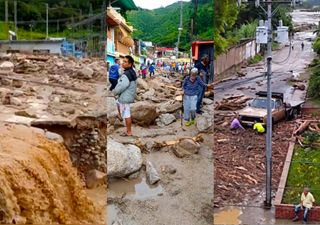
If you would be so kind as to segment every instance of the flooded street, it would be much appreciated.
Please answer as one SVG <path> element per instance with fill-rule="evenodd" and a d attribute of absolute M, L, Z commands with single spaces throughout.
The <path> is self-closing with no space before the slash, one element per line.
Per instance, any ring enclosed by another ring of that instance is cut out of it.
<path fill-rule="evenodd" d="M 315 55 L 312 49 L 312 44 L 311 40 L 315 39 L 315 34 L 311 31 L 296 32 L 292 42 L 294 49 L 291 53 L 289 58 L 283 63 L 278 63 L 287 58 L 290 51 L 290 47 L 285 47 L 273 53 L 273 61 L 272 68 L 273 72 L 272 79 L 272 90 L 284 93 L 284 97 L 286 101 L 297 100 L 304 100 L 307 92 L 303 90 L 294 89 L 289 81 L 291 78 L 304 79 L 308 79 L 309 75 L 306 71 L 307 66 L 313 59 Z M 214 209 L 214 224 L 295 224 L 290 220 L 275 220 L 274 206 L 269 210 L 264 209 L 262 206 L 264 198 L 264 188 L 261 187 L 261 194 L 259 198 L 251 200 L 246 199 L 237 203 L 247 207 L 226 206 L 230 203 L 229 199 L 225 199 L 225 207 L 217 208 Z M 243 72 L 247 74 L 245 77 L 226 81 L 218 84 L 215 88 L 216 93 L 215 98 L 215 102 L 220 102 L 223 98 L 234 95 L 243 95 L 253 97 L 257 91 L 266 90 L 266 79 L 263 74 L 266 70 L 266 66 L 265 61 L 243 69 Z M 299 26 L 303 24 L 317 24 L 320 19 L 320 12 L 303 12 L 295 10 L 292 14 L 295 26 Z M 305 45 L 303 52 L 301 49 L 302 41 Z M 309 224 L 318 224 L 311 222 Z M 261 176 L 265 176 L 263 173 Z"/>

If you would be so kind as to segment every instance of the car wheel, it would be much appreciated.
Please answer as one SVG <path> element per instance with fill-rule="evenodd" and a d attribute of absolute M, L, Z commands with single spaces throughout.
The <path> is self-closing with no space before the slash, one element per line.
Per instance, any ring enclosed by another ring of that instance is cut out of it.
<path fill-rule="evenodd" d="M 291 118 L 294 120 L 297 119 L 298 115 L 298 110 L 297 109 L 293 109 Z"/>

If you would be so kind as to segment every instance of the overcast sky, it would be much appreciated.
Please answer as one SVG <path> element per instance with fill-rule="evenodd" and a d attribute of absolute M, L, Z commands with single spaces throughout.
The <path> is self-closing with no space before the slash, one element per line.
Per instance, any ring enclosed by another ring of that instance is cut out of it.
<path fill-rule="evenodd" d="M 153 9 L 167 6 L 179 1 L 180 0 L 159 0 L 155 1 L 151 0 L 132 0 L 135 2 L 136 6 L 147 9 Z M 182 0 L 188 2 L 191 0 Z"/>

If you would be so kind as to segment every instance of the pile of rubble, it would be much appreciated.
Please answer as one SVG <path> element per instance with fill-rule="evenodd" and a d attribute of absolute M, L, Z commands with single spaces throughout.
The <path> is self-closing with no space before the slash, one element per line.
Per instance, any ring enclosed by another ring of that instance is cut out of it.
<path fill-rule="evenodd" d="M 257 135 L 250 127 L 243 131 L 235 132 L 231 131 L 229 127 L 233 114 L 229 113 L 224 115 L 220 114 L 215 115 L 215 119 L 214 134 L 214 145 L 215 187 L 215 194 L 214 203 L 215 207 L 222 207 L 231 204 L 247 204 L 251 200 L 261 195 L 261 191 L 265 182 L 265 135 Z M 272 177 L 274 186 L 273 190 L 274 194 L 280 179 L 289 144 L 292 139 L 292 134 L 296 124 L 295 122 L 284 122 L 274 125 L 273 140 L 273 160 L 272 169 L 273 173 Z"/>
<path fill-rule="evenodd" d="M 0 57 L 0 84 L 1 82 L 0 95 L 2 104 L 15 109 L 22 109 L 37 117 L 41 117 L 60 116 L 70 118 L 76 116 L 105 110 L 105 101 L 103 97 L 106 79 L 106 66 L 104 60 L 100 59 L 77 59 L 69 57 L 63 57 L 51 55 L 35 55 L 13 54 L 2 54 Z M 41 104 L 42 111 L 39 109 Z"/>
<path fill-rule="evenodd" d="M 7 54 L 1 56 L 0 61 L 0 71 L 4 71 L 11 72 L 11 74 L 32 74 L 36 76 L 40 76 L 53 75 L 48 77 L 50 81 L 61 83 L 65 83 L 69 78 L 85 79 L 85 80 L 92 79 L 98 80 L 105 79 L 106 73 L 106 65 L 102 59 L 88 59 L 88 58 L 80 60 L 72 57 L 64 57 L 49 55 L 35 55 L 13 54 Z"/>
<path fill-rule="evenodd" d="M 243 108 L 247 106 L 247 101 L 251 100 L 253 98 L 242 95 L 238 95 L 236 96 L 232 96 L 225 98 L 221 99 L 223 100 L 219 102 L 216 102 L 215 109 L 216 110 L 226 110 L 235 111 Z"/>

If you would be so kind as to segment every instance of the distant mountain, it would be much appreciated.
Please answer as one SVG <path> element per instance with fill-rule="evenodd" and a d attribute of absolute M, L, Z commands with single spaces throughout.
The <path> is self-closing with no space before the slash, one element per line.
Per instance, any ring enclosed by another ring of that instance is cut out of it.
<path fill-rule="evenodd" d="M 145 41 L 151 41 L 160 46 L 175 47 L 178 37 L 178 30 L 180 18 L 180 1 L 169 6 L 151 10 L 141 9 L 137 11 L 132 11 L 127 13 L 128 22 L 133 26 L 135 30 L 133 34 L 134 38 L 141 39 Z M 198 4 L 196 16 L 196 21 L 194 35 L 194 40 L 213 40 L 213 5 L 212 0 L 198 0 Z M 189 50 L 190 46 L 190 29 L 191 19 L 194 12 L 194 6 L 192 2 L 183 2 L 183 29 L 180 41 L 180 49 Z"/>

